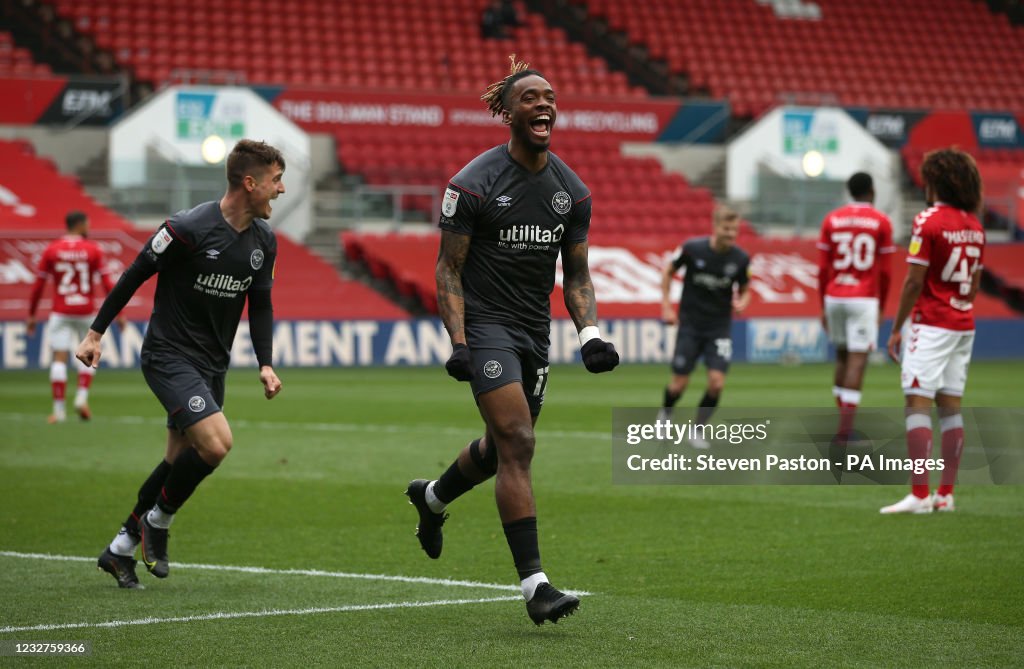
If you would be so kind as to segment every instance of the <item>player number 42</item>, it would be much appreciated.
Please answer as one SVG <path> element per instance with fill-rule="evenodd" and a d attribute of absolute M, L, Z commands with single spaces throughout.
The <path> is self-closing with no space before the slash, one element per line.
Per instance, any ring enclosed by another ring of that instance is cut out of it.
<path fill-rule="evenodd" d="M 956 246 L 952 247 L 949 258 L 941 273 L 941 280 L 959 284 L 959 293 L 966 296 L 970 294 L 972 285 L 972 277 L 978 268 L 981 251 L 979 247 L 967 245 L 968 246 Z"/>

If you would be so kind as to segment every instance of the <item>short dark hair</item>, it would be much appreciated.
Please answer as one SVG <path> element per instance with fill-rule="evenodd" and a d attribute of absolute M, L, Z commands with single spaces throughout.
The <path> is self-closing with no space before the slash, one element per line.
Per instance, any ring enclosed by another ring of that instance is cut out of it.
<path fill-rule="evenodd" d="M 84 222 L 87 221 L 88 217 L 86 213 L 79 210 L 73 210 L 66 213 L 65 221 L 66 229 L 70 230 Z"/>
<path fill-rule="evenodd" d="M 936 150 L 926 154 L 921 167 L 921 175 L 926 184 L 930 186 L 939 201 L 968 212 L 978 212 L 982 201 L 982 183 L 975 161 L 968 153 L 954 148 Z"/>
<path fill-rule="evenodd" d="M 870 174 L 863 172 L 857 172 L 848 179 L 846 186 L 852 198 L 859 200 L 870 195 L 873 191 L 873 180 Z"/>
<path fill-rule="evenodd" d="M 244 178 L 259 168 L 269 168 L 275 164 L 280 166 L 283 171 L 286 166 L 284 158 L 279 150 L 264 142 L 245 139 L 241 139 L 236 144 L 227 158 L 226 165 L 227 180 L 231 188 L 241 187 Z"/>
<path fill-rule="evenodd" d="M 515 82 L 528 76 L 534 75 L 544 77 L 542 73 L 534 69 L 529 69 L 529 64 L 524 62 L 517 62 L 514 54 L 510 54 L 510 74 L 503 79 L 493 83 L 488 86 L 481 98 L 487 105 L 493 117 L 509 108 L 511 91 Z"/>

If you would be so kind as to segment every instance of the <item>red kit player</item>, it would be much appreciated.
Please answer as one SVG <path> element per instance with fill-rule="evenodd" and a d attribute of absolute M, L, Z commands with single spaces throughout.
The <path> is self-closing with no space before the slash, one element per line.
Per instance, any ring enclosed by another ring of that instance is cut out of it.
<path fill-rule="evenodd" d="M 909 458 L 929 458 L 932 447 L 932 425 L 930 413 L 933 400 L 939 409 L 943 466 L 940 485 L 934 495 L 930 494 L 928 472 L 912 476 L 912 492 L 898 503 L 882 508 L 881 513 L 924 513 L 954 510 L 953 490 L 963 446 L 963 423 L 960 411 L 974 339 L 973 300 L 979 287 L 985 241 L 984 230 L 975 215 L 981 205 L 981 181 L 975 162 L 968 154 L 949 148 L 928 153 L 920 170 L 926 186 L 926 200 L 933 205 L 915 218 L 907 260 L 909 267 L 888 349 L 895 360 L 906 337 L 902 360 L 901 381 L 906 400 L 906 424 Z"/>
<path fill-rule="evenodd" d="M 892 226 L 887 216 L 873 207 L 875 195 L 872 176 L 859 171 L 850 177 L 846 184 L 853 202 L 828 214 L 823 221 L 819 243 L 819 291 L 822 307 L 822 322 L 836 350 L 836 361 L 833 394 L 841 410 L 838 438 L 844 442 L 849 436 L 855 411 L 861 400 L 861 391 L 868 355 L 876 346 L 879 322 L 890 282 L 891 255 L 895 250 L 892 241 Z"/>
<path fill-rule="evenodd" d="M 73 211 L 66 215 L 67 234 L 49 245 L 44 251 L 39 262 L 36 280 L 31 293 L 27 329 L 30 336 L 34 334 L 37 322 L 35 315 L 48 278 L 53 277 L 55 286 L 52 311 L 48 323 L 47 333 L 52 354 L 50 377 L 53 400 L 53 412 L 48 419 L 50 423 L 64 422 L 66 416 L 64 404 L 69 351 L 75 349 L 88 330 L 95 314 L 94 297 L 95 276 L 99 276 L 108 293 L 112 287 L 112 281 L 106 272 L 103 252 L 97 244 L 87 239 L 89 226 L 88 217 L 83 212 Z M 82 420 L 87 420 L 92 416 L 88 404 L 88 393 L 95 370 L 76 361 L 78 372 L 78 385 L 74 403 L 75 409 Z"/>

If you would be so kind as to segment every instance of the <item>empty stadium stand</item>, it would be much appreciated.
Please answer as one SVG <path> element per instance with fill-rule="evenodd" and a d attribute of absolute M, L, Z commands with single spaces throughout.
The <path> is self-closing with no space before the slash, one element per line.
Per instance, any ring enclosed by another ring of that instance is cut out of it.
<path fill-rule="evenodd" d="M 202 0 L 186 0 L 174 3 L 153 3 L 148 0 L 55 0 L 58 14 L 73 21 L 77 30 L 92 37 L 99 47 L 110 50 L 120 66 L 134 73 L 137 79 L 158 84 L 168 79 L 174 70 L 216 71 L 230 81 L 257 84 L 321 85 L 414 90 L 474 90 L 494 79 L 495 68 L 512 51 L 527 59 L 544 58 L 547 73 L 559 80 L 564 91 L 605 95 L 645 97 L 645 90 L 630 86 L 622 73 L 609 71 L 605 61 L 588 56 L 582 45 L 570 43 L 562 30 L 548 27 L 542 17 L 519 8 L 524 24 L 512 30 L 511 40 L 485 40 L 480 33 L 480 18 L 488 0 L 458 0 L 442 3 L 423 3 L 418 0 L 397 0 L 389 2 L 327 2 L 304 0 L 288 3 L 287 12 L 253 11 L 240 0 L 212 3 Z"/>
<path fill-rule="evenodd" d="M 103 245 L 118 271 L 133 260 L 150 233 L 135 229 L 130 222 L 95 202 L 82 190 L 76 179 L 60 174 L 52 162 L 37 155 L 27 141 L 0 141 L 0 320 L 22 320 L 27 314 L 28 295 L 38 257 L 47 242 L 59 236 L 64 228 L 64 216 L 69 209 L 81 209 L 90 216 L 93 237 Z M 279 254 L 275 281 L 275 315 L 280 318 L 354 319 L 358 318 L 399 319 L 408 317 L 408 313 L 358 281 L 342 279 L 328 263 L 283 235 L 278 235 Z M 152 280 L 140 290 L 138 297 L 130 306 L 128 316 L 134 319 L 146 319 L 151 309 L 153 285 Z"/>
<path fill-rule="evenodd" d="M 518 8 L 523 22 L 507 40 L 483 39 L 478 21 L 488 0 L 459 0 L 427 6 L 414 0 L 383 3 L 297 2 L 282 17 L 242 10 L 234 0 L 215 7 L 202 0 L 188 0 L 168 6 L 144 1 L 55 0 L 58 13 L 115 55 L 117 62 L 143 80 L 162 82 L 175 70 L 204 70 L 231 73 L 232 81 L 273 84 L 347 86 L 438 92 L 468 91 L 475 95 L 502 71 L 507 52 L 540 64 L 561 93 L 619 97 L 645 97 L 643 89 L 630 86 L 622 73 L 610 71 L 603 59 L 589 57 L 583 45 L 569 41 L 562 29 L 548 27 L 543 16 Z M 609 139 L 576 137 L 561 132 L 556 134 L 555 149 L 586 181 L 595 194 L 594 237 L 627 229 L 641 234 L 705 229 L 713 204 L 709 191 L 691 188 L 681 175 L 664 173 L 655 160 L 620 157 L 619 146 Z M 467 161 L 486 148 L 506 140 L 507 133 L 493 128 L 457 135 L 384 129 L 379 132 L 337 133 L 338 160 L 345 171 L 362 176 L 371 185 L 404 184 L 439 188 Z M 430 196 L 406 196 L 403 207 L 421 211 L 429 221 L 435 214 Z M 246 37 L 258 32 L 272 48 L 263 49 Z M 395 27 L 424 26 L 412 30 Z"/>
<path fill-rule="evenodd" d="M 595 17 L 603 18 L 613 30 L 624 32 L 631 43 L 646 47 L 651 57 L 666 62 L 671 72 L 689 78 L 691 91 L 705 91 L 716 98 L 728 97 L 738 117 L 756 116 L 786 97 L 810 96 L 811 102 L 833 101 L 845 106 L 948 109 L 1024 110 L 1024 69 L 1007 64 L 1024 62 L 1024 27 L 1012 25 L 1005 14 L 990 12 L 985 3 L 974 0 L 865 0 L 857 2 L 838 0 L 771 2 L 760 0 L 645 0 L 573 0 Z M 815 7 L 816 11 L 779 11 L 778 6 Z"/>
<path fill-rule="evenodd" d="M 131 224 L 115 213 L 96 203 L 81 187 L 77 178 L 60 173 L 55 163 L 46 158 L 37 156 L 32 145 L 24 140 L 0 140 L 0 230 L 61 230 L 66 212 L 73 209 L 81 210 L 90 215 L 92 229 L 131 230 Z"/>
<path fill-rule="evenodd" d="M 612 136 L 598 136 L 556 130 L 551 148 L 575 170 L 595 194 L 591 233 L 594 238 L 619 232 L 650 233 L 680 233 L 707 230 L 714 201 L 709 190 L 691 187 L 682 175 L 665 172 L 656 159 L 621 156 L 618 140 Z M 417 184 L 435 187 L 440 192 L 446 182 L 478 153 L 508 140 L 508 131 L 502 127 L 461 130 L 457 133 L 416 129 L 383 127 L 366 129 L 356 133 L 339 131 L 335 137 L 339 162 L 346 171 L 362 175 L 369 184 Z M 436 215 L 429 196 L 407 196 L 406 208 L 421 209 L 431 222 Z"/>

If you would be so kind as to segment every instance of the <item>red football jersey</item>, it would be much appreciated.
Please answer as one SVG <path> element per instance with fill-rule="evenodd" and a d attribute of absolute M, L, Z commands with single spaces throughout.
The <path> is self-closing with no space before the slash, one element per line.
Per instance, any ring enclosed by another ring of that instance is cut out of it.
<path fill-rule="evenodd" d="M 973 214 L 938 202 L 936 205 L 920 213 L 915 219 L 906 262 L 928 266 L 924 287 L 914 307 L 911 318 L 913 322 L 952 330 L 965 331 L 974 329 L 973 303 L 966 298 L 971 294 L 973 275 L 982 268 L 985 235 L 981 224 Z"/>
<path fill-rule="evenodd" d="M 867 203 L 855 202 L 829 213 L 823 221 L 818 247 L 822 252 L 819 267 L 821 288 L 824 295 L 841 298 L 860 298 L 871 297 L 883 299 L 888 279 L 890 258 L 884 256 L 894 253 L 896 249 L 892 240 L 892 225 L 887 216 Z"/>
<path fill-rule="evenodd" d="M 52 312 L 59 314 L 77 316 L 91 315 L 94 311 L 94 278 L 98 273 L 108 293 L 112 286 L 103 252 L 95 242 L 73 235 L 60 238 L 48 245 L 40 259 L 30 302 L 30 314 L 34 315 L 45 284 L 50 276 L 54 277 L 55 287 Z"/>

